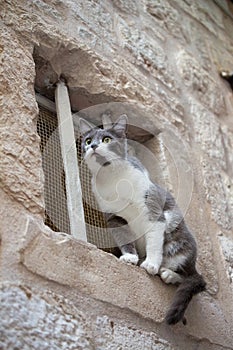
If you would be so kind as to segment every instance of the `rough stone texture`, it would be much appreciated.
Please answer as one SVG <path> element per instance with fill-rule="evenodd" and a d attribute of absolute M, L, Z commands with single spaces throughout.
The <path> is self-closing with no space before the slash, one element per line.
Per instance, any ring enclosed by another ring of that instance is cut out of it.
<path fill-rule="evenodd" d="M 232 172 L 232 162 L 230 158 L 231 141 L 230 137 L 232 136 L 226 128 L 225 132 L 215 116 L 198 103 L 192 100 L 190 101 L 191 111 L 195 119 L 194 127 L 195 131 L 195 141 L 201 146 L 200 159 L 202 166 L 203 177 L 207 200 L 211 203 L 211 208 L 213 217 L 218 224 L 229 230 L 233 228 L 233 209 L 232 205 L 233 187 L 233 183 L 231 178 L 226 175 Z M 223 211 L 226 215 L 222 215 Z"/>
<path fill-rule="evenodd" d="M 170 304 L 174 290 L 173 288 L 160 283 L 159 278 L 149 277 L 146 272 L 137 267 L 129 266 L 124 263 L 120 262 L 107 253 L 101 252 L 92 246 L 81 243 L 78 244 L 67 235 L 49 232 L 42 233 L 40 228 L 36 228 L 32 222 L 27 225 L 27 230 L 24 237 L 25 242 L 20 250 L 21 254 L 21 262 L 31 271 L 37 274 L 64 285 L 77 288 L 84 293 L 92 297 L 117 306 L 122 309 L 127 308 L 145 318 L 161 323 Z M 187 328 L 191 334 L 197 338 L 204 337 L 206 332 L 211 332 L 211 324 L 210 319 L 214 319 L 217 317 L 222 320 L 222 326 L 218 328 L 221 334 L 216 335 L 212 334 L 209 339 L 214 343 L 219 343 L 221 338 L 222 344 L 227 345 L 231 343 L 231 337 L 228 331 L 225 327 L 226 320 L 218 304 L 208 296 L 204 297 L 197 296 L 198 301 L 187 314 L 191 321 Z M 35 237 L 30 241 L 30 232 L 34 232 Z M 140 290 L 141 286 L 146 286 L 142 296 Z M 203 332 L 203 322 L 206 326 Z M 163 295 L 162 301 L 159 295 Z M 129 273 L 131 282 L 128 279 Z M 63 274 L 59 274 L 62 269 Z M 49 270 L 47 267 L 49 261 Z M 119 277 L 119 268 L 121 272 Z"/>
<path fill-rule="evenodd" d="M 94 319 L 82 312 L 66 299 L 53 293 L 46 293 L 39 295 L 29 288 L 20 286 L 4 287 L 1 291 L 1 308 L 0 315 L 2 320 L 2 329 L 0 333 L 0 346 L 1 350 L 20 349 L 29 350 L 33 349 L 68 350 L 89 350 L 132 349 L 139 350 L 143 349 L 147 350 L 151 349 L 158 350 L 171 350 L 174 348 L 166 341 L 157 337 L 152 333 L 127 327 L 127 325 L 112 320 L 107 316 L 98 316 Z"/>
<path fill-rule="evenodd" d="M 0 235 L 1 277 L 2 321 L 1 349 L 22 348 L 77 349 L 192 349 L 209 350 L 232 349 L 233 301 L 232 285 L 233 161 L 232 143 L 233 137 L 233 111 L 232 92 L 228 84 L 220 78 L 219 69 L 232 70 L 233 40 L 233 21 L 213 0 L 157 1 L 144 0 L 136 2 L 130 0 L 102 1 L 22 1 L 18 2 L 2 1 L 0 5 L 1 31 L 0 57 L 1 157 L 1 228 Z M 146 145 L 155 153 L 158 164 L 148 164 L 154 178 L 173 192 L 186 216 L 186 220 L 196 237 L 199 249 L 198 267 L 208 282 L 207 292 L 194 298 L 187 311 L 188 325 L 164 326 L 163 318 L 175 289 L 163 284 L 158 277 L 152 278 L 139 268 L 121 264 L 116 258 L 101 251 L 90 245 L 75 241 L 65 234 L 55 234 L 43 226 L 43 176 L 36 125 L 37 107 L 33 89 L 34 81 L 37 90 L 51 99 L 54 93 L 54 83 L 61 74 L 65 75 L 69 89 L 73 112 L 99 103 L 124 102 L 131 103 L 138 112 L 130 115 L 132 123 L 157 132 L 158 128 L 162 131 L 156 139 L 148 141 Z"/>
<path fill-rule="evenodd" d="M 24 242 L 21 250 L 21 262 L 30 270 L 51 280 L 73 287 L 77 287 L 85 293 L 95 298 L 117 305 L 122 308 L 128 308 L 140 314 L 144 317 L 154 319 L 158 322 L 162 322 L 171 299 L 172 293 L 171 288 L 162 304 L 159 300 L 159 295 L 164 293 L 164 285 L 156 282 L 155 278 L 149 278 L 145 271 L 139 268 L 135 268 L 118 261 L 118 259 L 105 252 L 100 251 L 91 245 L 82 244 L 80 241 L 78 245 L 71 239 L 69 235 L 54 233 L 47 231 L 43 235 L 40 228 L 35 228 L 33 222 L 29 222 L 25 231 Z M 147 288 L 143 293 L 145 298 L 142 298 L 138 290 L 139 286 L 147 284 Z M 132 283 L 128 283 L 127 277 L 130 272 Z M 152 294 L 159 301 L 155 304 L 151 296 Z M 35 236 L 31 242 L 30 232 L 34 232 Z M 121 277 L 119 280 L 119 265 L 121 269 Z M 50 266 L 46 269 L 48 261 Z M 63 270 L 63 274 L 60 274 L 61 269 Z M 114 287 L 118 285 L 119 289 Z M 110 275 L 108 271 L 111 271 Z"/>
<path fill-rule="evenodd" d="M 191 87 L 194 93 L 194 96 L 197 95 L 198 100 L 210 110 L 219 115 L 225 113 L 224 96 L 219 91 L 218 86 L 214 80 L 210 78 L 208 71 L 204 70 L 200 64 L 190 55 L 184 51 L 180 51 L 177 56 L 177 63 L 184 83 L 187 87 Z"/>
<path fill-rule="evenodd" d="M 0 342 L 1 349 L 61 349 L 95 349 L 90 343 L 90 332 L 84 318 L 78 310 L 74 310 L 75 315 L 64 312 L 58 301 L 50 297 L 50 303 L 38 296 L 33 296 L 31 291 L 28 288 L 22 289 L 14 287 L 12 288 L 4 288 L 1 292 L 1 310 L 2 328 Z"/>
<path fill-rule="evenodd" d="M 181 39 L 185 38 L 184 33 L 184 29 L 182 28 L 182 24 L 179 26 L 177 26 L 177 21 L 180 21 L 179 13 L 178 12 L 174 7 L 170 5 L 168 1 L 157 1 L 155 2 L 151 0 L 147 1 L 146 2 L 146 8 L 149 14 L 153 17 L 154 25 L 160 26 L 170 33 L 174 36 Z"/>
<path fill-rule="evenodd" d="M 1 25 L 1 59 L 0 88 L 1 100 L 0 104 L 1 108 L 1 137 L 2 147 L 0 155 L 1 159 L 1 186 L 10 195 L 19 201 L 33 213 L 41 212 L 44 205 L 43 198 L 43 175 L 41 167 L 39 144 L 39 138 L 36 132 L 36 116 L 38 111 L 34 96 L 33 88 L 34 78 L 34 65 L 31 53 L 31 47 L 26 44 L 23 47 L 19 40 L 9 30 L 5 29 Z M 20 117 L 23 113 L 24 118 Z"/>
<path fill-rule="evenodd" d="M 220 235 L 219 238 L 220 243 L 222 248 L 222 252 L 224 256 L 225 260 L 227 264 L 227 268 L 226 271 L 231 284 L 233 281 L 233 241 L 229 238 L 225 236 Z"/>

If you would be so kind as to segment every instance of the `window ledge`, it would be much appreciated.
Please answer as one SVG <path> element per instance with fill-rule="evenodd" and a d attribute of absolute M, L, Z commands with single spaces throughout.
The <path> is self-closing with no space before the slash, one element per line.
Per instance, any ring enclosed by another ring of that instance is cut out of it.
<path fill-rule="evenodd" d="M 164 284 L 159 277 L 153 277 L 148 275 L 142 268 L 129 265 L 118 260 L 115 256 L 100 250 L 92 244 L 73 239 L 70 235 L 51 231 L 47 226 L 40 226 L 37 221 L 30 218 L 28 221 L 27 229 L 25 233 L 23 243 L 20 250 L 21 262 L 27 269 L 49 280 L 78 289 L 77 292 L 85 294 L 92 298 L 106 302 L 120 308 L 124 308 L 136 313 L 140 316 L 154 321 L 158 323 L 163 322 L 165 316 L 175 292 L 175 287 Z M 207 293 L 203 293 L 194 298 L 186 312 L 188 323 L 187 327 L 180 324 L 176 325 L 185 332 L 199 339 L 204 338 L 206 333 L 211 334 L 213 338 L 212 342 L 220 342 L 212 328 L 218 318 L 218 323 L 223 325 L 220 333 L 224 343 L 228 343 L 229 335 L 224 327 L 224 317 L 218 303 Z"/>
<path fill-rule="evenodd" d="M 120 261 L 114 256 L 101 250 L 89 243 L 73 239 L 69 234 L 54 232 L 45 226 L 41 228 L 36 222 L 31 220 L 28 225 L 27 231 L 24 237 L 24 242 L 20 252 L 21 254 L 21 261 L 28 270 L 55 282 L 77 288 L 81 292 L 87 294 L 91 297 L 110 303 L 119 307 L 129 309 L 137 313 L 146 318 L 149 318 L 161 323 L 174 293 L 174 288 L 166 285 L 162 283 L 159 277 L 150 277 L 144 270 L 139 267 L 132 266 Z"/>

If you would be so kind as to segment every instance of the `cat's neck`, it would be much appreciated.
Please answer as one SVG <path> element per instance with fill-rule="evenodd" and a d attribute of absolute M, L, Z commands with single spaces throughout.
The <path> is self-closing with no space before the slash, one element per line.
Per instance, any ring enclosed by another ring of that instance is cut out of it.
<path fill-rule="evenodd" d="M 125 170 L 131 167 L 131 165 L 128 160 L 127 158 L 116 158 L 116 159 L 106 162 L 100 163 L 102 162 L 97 162 L 96 160 L 88 163 L 88 166 L 92 174 L 92 175 L 96 176 L 96 175 L 101 173 L 106 174 L 106 173 L 109 174 L 109 178 L 110 177 L 115 174 L 122 173 L 120 172 L 125 172 Z"/>

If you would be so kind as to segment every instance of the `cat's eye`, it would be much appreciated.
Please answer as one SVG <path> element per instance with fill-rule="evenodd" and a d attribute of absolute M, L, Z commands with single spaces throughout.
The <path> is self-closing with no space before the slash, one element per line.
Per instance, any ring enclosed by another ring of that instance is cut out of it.
<path fill-rule="evenodd" d="M 85 141 L 85 145 L 90 145 L 92 140 L 91 138 L 87 138 Z"/>
<path fill-rule="evenodd" d="M 102 141 L 104 143 L 110 143 L 112 139 L 110 139 L 112 138 L 107 136 L 103 138 Z"/>

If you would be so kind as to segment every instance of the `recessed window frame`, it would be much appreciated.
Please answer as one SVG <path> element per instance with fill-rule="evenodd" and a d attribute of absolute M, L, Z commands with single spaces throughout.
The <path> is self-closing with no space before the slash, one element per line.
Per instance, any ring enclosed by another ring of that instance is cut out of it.
<path fill-rule="evenodd" d="M 66 190 L 68 217 L 69 215 L 70 232 L 73 238 L 87 242 L 86 228 L 84 214 L 82 199 L 82 192 L 77 157 L 77 152 L 74 129 L 72 116 L 67 87 L 61 80 L 57 85 L 55 92 L 55 103 L 36 93 L 36 99 L 38 104 L 57 114 L 58 126 L 61 150 L 63 164 L 65 175 L 65 184 Z"/>
<path fill-rule="evenodd" d="M 88 220 L 91 214 L 85 200 L 87 187 L 83 184 L 83 170 L 78 161 L 80 150 L 76 147 L 77 129 L 77 112 L 72 115 L 71 110 L 71 106 L 67 86 L 62 82 L 57 84 L 55 92 L 55 103 L 46 97 L 36 93 L 36 99 L 39 106 L 48 111 L 52 112 L 58 124 L 59 136 L 55 137 L 60 140 L 61 154 L 61 160 L 65 175 L 62 183 L 65 193 L 66 199 L 63 203 L 67 208 L 66 222 L 65 226 L 69 226 L 70 230 L 62 232 L 70 233 L 73 238 L 94 244 L 99 248 L 118 256 L 119 252 L 116 244 L 111 233 L 111 229 L 108 225 L 104 214 L 102 213 L 103 218 L 99 218 L 100 213 L 98 210 L 98 206 L 93 208 L 95 218 L 91 219 L 91 224 Z M 50 215 L 47 215 L 47 208 L 45 204 L 46 219 L 45 223 L 52 229 L 61 233 L 60 226 L 53 225 L 53 218 L 58 214 L 52 215 L 51 225 L 50 222 Z M 144 144 L 151 139 L 151 136 L 147 136 L 147 140 L 141 140 L 138 142 Z M 131 148 L 135 149 L 133 143 Z M 92 190 L 88 186 L 88 191 Z M 50 204 L 53 203 L 50 199 Z M 53 211 L 50 208 L 50 213 Z M 91 226 L 91 234 L 90 231 L 90 224 Z M 97 219 L 97 226 L 95 221 Z M 92 221 L 94 221 L 94 227 L 93 225 Z"/>

